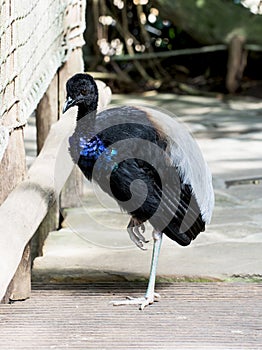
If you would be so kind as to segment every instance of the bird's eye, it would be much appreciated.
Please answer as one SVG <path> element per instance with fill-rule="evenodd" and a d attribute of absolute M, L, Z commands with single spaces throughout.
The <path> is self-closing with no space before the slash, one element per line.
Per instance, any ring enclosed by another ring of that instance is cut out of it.
<path fill-rule="evenodd" d="M 82 95 L 87 95 L 87 91 L 88 93 L 87 89 L 83 89 L 80 91 Z"/>

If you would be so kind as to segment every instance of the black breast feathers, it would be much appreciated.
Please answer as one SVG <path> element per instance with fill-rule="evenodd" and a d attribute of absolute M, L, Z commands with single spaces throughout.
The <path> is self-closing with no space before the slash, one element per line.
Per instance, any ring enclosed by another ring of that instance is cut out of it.
<path fill-rule="evenodd" d="M 187 245 L 206 227 L 191 184 L 184 183 L 183 174 L 173 160 L 171 150 L 174 142 L 154 121 L 147 111 L 133 107 L 126 106 L 124 107 L 112 108 L 100 113 L 96 117 L 94 125 L 90 129 L 90 120 L 86 118 L 81 119 L 77 124 L 75 132 L 70 139 L 70 152 L 73 159 L 88 179 L 96 181 L 104 191 L 116 199 L 120 207 L 141 222 L 149 220 L 155 229 L 162 231 L 169 237 L 182 245 Z"/>

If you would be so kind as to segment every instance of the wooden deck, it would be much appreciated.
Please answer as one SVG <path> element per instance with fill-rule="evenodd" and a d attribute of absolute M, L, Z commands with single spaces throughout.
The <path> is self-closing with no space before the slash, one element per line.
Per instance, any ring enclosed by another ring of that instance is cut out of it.
<path fill-rule="evenodd" d="M 0 349 L 151 349 L 262 349 L 262 284 L 248 283 L 157 283 L 157 290 L 162 296 L 161 301 L 141 311 L 135 305 L 114 307 L 109 302 L 127 295 L 139 296 L 144 293 L 145 287 L 144 283 L 115 282 L 83 285 L 34 285 L 31 299 L 9 305 L 0 305 Z"/>

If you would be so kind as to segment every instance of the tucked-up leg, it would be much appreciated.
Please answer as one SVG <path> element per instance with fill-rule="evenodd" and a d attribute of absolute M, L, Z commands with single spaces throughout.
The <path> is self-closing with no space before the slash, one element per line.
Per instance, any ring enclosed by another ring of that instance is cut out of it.
<path fill-rule="evenodd" d="M 145 231 L 145 227 L 142 221 L 140 221 L 137 219 L 132 217 L 128 225 L 127 230 L 129 234 L 130 238 L 137 246 L 138 247 L 143 250 L 147 250 L 146 249 L 143 244 L 144 243 L 148 243 L 148 242 L 143 235 L 143 234 Z"/>
<path fill-rule="evenodd" d="M 158 261 L 158 259 L 161 247 L 162 239 L 162 233 L 160 232 L 153 231 L 154 244 L 152 256 L 151 266 L 149 280 L 147 289 L 144 297 L 139 298 L 127 297 L 127 299 L 118 301 L 114 301 L 112 302 L 114 306 L 135 304 L 140 305 L 140 309 L 142 310 L 147 306 L 160 299 L 160 295 L 157 293 L 155 293 L 155 287 L 156 273 Z"/>

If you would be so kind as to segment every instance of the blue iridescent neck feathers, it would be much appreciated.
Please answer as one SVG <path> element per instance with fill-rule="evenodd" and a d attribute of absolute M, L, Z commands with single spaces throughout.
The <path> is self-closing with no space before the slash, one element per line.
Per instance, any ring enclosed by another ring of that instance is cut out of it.
<path fill-rule="evenodd" d="M 98 137 L 99 136 L 94 136 L 91 140 L 87 140 L 85 137 L 80 137 L 79 142 L 80 151 L 78 155 L 83 156 L 97 160 L 98 158 L 103 152 L 106 149 L 103 143 Z"/>
<path fill-rule="evenodd" d="M 77 156 L 78 158 L 77 163 L 85 164 L 86 167 L 92 168 L 97 160 L 101 156 L 101 162 L 97 163 L 101 166 L 106 170 L 107 169 L 113 171 L 117 169 L 118 165 L 116 161 L 115 157 L 118 153 L 116 149 L 108 149 L 104 144 L 102 140 L 96 135 L 90 139 L 85 136 L 80 136 L 78 140 L 77 149 Z M 70 136 L 69 140 L 70 146 L 71 150 L 75 145 L 75 138 Z"/>

